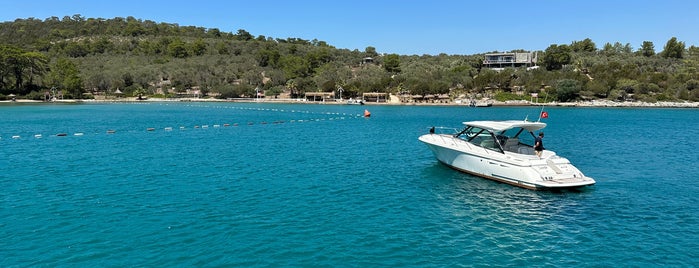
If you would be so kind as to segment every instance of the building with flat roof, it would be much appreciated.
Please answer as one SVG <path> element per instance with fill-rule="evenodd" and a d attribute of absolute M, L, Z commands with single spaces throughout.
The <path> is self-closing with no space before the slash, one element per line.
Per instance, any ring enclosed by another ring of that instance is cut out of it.
<path fill-rule="evenodd" d="M 489 53 L 485 54 L 485 58 L 483 62 L 483 66 L 487 68 L 500 70 L 506 68 L 511 68 L 524 67 L 529 68 L 536 67 L 537 59 L 537 53 L 527 52 L 510 52 L 506 53 Z"/>
<path fill-rule="evenodd" d="M 307 101 L 311 101 L 315 102 L 318 101 L 323 102 L 327 101 L 334 100 L 334 93 L 332 92 L 306 92 L 305 94 L 305 98 Z"/>

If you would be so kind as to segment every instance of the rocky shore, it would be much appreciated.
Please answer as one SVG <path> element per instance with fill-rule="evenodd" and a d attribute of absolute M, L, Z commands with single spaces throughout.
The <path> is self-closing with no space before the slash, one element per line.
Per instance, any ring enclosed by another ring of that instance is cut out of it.
<path fill-rule="evenodd" d="M 494 102 L 492 106 L 521 105 L 542 105 L 551 106 L 574 107 L 648 107 L 671 108 L 699 108 L 699 102 L 632 102 L 628 101 L 624 102 L 620 102 L 607 100 L 595 100 L 591 101 L 567 102 L 532 103 L 528 101 L 518 101 L 498 102 Z"/>

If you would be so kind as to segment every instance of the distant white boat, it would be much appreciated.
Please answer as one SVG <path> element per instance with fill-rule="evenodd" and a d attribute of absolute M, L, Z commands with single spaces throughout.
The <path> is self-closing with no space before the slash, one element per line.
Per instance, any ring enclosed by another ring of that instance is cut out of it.
<path fill-rule="evenodd" d="M 359 99 L 354 99 L 350 98 L 347 102 L 347 104 L 354 105 L 364 105 L 364 101 Z"/>
<path fill-rule="evenodd" d="M 469 104 L 469 106 L 474 107 L 491 107 L 493 104 L 493 102 L 489 100 L 471 100 Z"/>
<path fill-rule="evenodd" d="M 427 145 L 439 161 L 457 170 L 485 178 L 525 188 L 537 190 L 546 189 L 575 188 L 595 184 L 595 180 L 586 176 L 565 158 L 557 155 L 552 150 L 543 150 L 541 157 L 535 155 L 533 146 L 535 137 L 534 132 L 545 128 L 546 124 L 542 122 L 518 121 L 478 121 L 464 122 L 465 129 L 448 134 L 435 133 L 436 129 L 432 128 L 429 134 L 421 135 L 418 139 Z M 444 128 L 438 128 L 443 132 Z"/>

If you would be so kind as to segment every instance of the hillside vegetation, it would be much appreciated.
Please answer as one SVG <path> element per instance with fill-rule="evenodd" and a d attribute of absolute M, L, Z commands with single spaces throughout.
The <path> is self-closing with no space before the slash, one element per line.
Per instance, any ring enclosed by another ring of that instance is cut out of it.
<path fill-rule="evenodd" d="M 413 55 L 379 54 L 373 46 L 362 51 L 336 48 L 324 41 L 255 36 L 242 29 L 235 33 L 223 32 L 218 29 L 173 24 L 133 18 L 85 18 L 77 14 L 61 18 L 53 17 L 42 20 L 31 18 L 0 23 L 0 100 L 12 95 L 22 98 L 43 100 L 55 92 L 65 98 L 89 98 L 122 92 L 127 96 L 149 96 L 172 97 L 189 92 L 198 92 L 205 96 L 220 98 L 252 97 L 259 91 L 271 98 L 281 95 L 293 98 L 302 97 L 305 92 L 340 92 L 344 98 L 356 97 L 365 92 L 380 92 L 411 95 L 447 94 L 451 97 L 493 97 L 499 99 L 529 99 L 530 93 L 538 93 L 550 100 L 567 101 L 596 99 L 658 101 L 699 101 L 699 49 L 672 37 L 657 54 L 654 43 L 645 42 L 636 50 L 630 44 L 606 43 L 599 49 L 590 38 L 567 44 L 553 44 L 539 53 L 539 69 L 509 68 L 498 72 L 482 67 L 484 54 L 468 55 Z M 365 58 L 371 58 L 373 62 L 365 62 Z"/>

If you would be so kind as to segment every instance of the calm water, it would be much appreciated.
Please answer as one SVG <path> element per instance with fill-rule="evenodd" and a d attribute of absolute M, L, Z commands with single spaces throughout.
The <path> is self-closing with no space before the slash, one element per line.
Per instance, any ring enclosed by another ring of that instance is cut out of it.
<path fill-rule="evenodd" d="M 146 104 L 94 104 L 0 105 L 0 267 L 170 266 L 325 266 L 378 267 L 531 266 L 698 266 L 699 259 L 699 109 L 550 108 L 545 146 L 568 158 L 587 175 L 596 179 L 598 184 L 577 192 L 535 192 L 458 173 L 438 163 L 417 137 L 433 125 L 458 127 L 465 120 L 534 118 L 539 110 L 530 107 L 502 108 L 358 106 L 209 103 L 150 103 Z M 359 116 L 367 107 L 373 114 L 368 120 Z"/>

